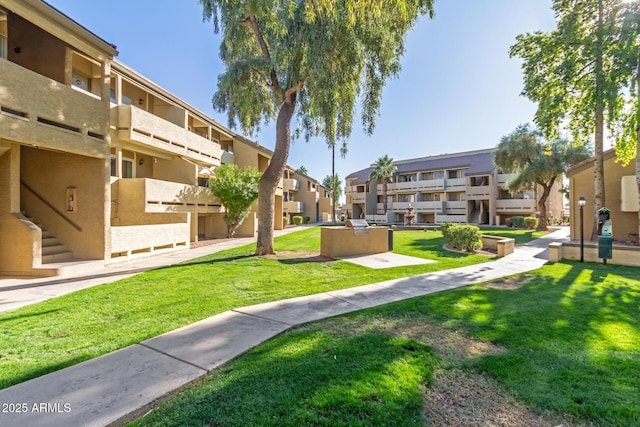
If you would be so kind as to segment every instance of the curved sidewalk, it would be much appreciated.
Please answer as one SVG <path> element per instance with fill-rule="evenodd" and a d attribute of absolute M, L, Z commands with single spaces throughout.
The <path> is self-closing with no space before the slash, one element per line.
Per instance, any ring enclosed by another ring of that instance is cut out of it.
<path fill-rule="evenodd" d="M 546 263 L 546 249 L 551 241 L 566 241 L 566 230 L 563 229 L 521 246 L 512 254 L 492 262 L 387 281 L 358 287 L 235 309 L 117 351 L 11 387 L 0 391 L 0 402 L 23 405 L 24 412 L 0 413 L 0 425 L 59 426 L 104 426 L 142 415 L 157 400 L 181 388 L 248 350 L 296 325 L 388 303 L 537 269 Z"/>

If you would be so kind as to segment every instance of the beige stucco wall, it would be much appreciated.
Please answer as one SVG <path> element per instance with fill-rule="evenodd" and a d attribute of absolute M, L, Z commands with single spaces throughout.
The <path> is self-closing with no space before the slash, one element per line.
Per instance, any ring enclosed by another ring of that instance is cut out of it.
<path fill-rule="evenodd" d="M 105 217 L 109 211 L 106 201 L 110 192 L 108 185 L 106 159 L 98 159 L 31 148 L 22 146 L 21 151 L 21 179 L 31 188 L 66 217 L 78 225 L 83 231 L 78 231 L 61 218 L 29 191 L 22 187 L 21 192 L 21 207 L 29 216 L 34 218 L 71 250 L 76 258 L 89 259 L 103 259 L 105 255 L 105 241 L 107 234 Z M 75 212 L 67 212 L 67 188 L 76 188 Z"/>
<path fill-rule="evenodd" d="M 17 144 L 1 143 L 0 158 L 0 275 L 30 275 L 32 267 L 40 264 L 41 258 L 41 230 L 19 213 L 20 206 L 19 182 L 20 148 Z"/>
<path fill-rule="evenodd" d="M 635 162 L 633 161 L 625 167 L 615 161 L 615 155 L 609 151 L 605 157 L 604 167 L 605 187 L 605 206 L 611 210 L 611 217 L 613 228 L 613 239 L 619 241 L 628 241 L 630 233 L 638 233 L 638 212 L 624 212 L 620 209 L 622 204 L 621 191 L 621 181 L 623 176 L 635 175 Z M 570 172 L 570 190 L 571 240 L 580 240 L 579 218 L 580 210 L 577 200 L 581 196 L 585 197 L 586 203 L 584 210 L 584 236 L 586 241 L 591 238 L 592 230 L 597 214 L 594 209 L 594 179 L 592 163 L 588 163 L 583 167 Z"/>
<path fill-rule="evenodd" d="M 356 255 L 372 254 L 379 253 L 388 252 L 388 241 L 389 231 L 388 227 L 369 227 L 368 234 L 360 235 L 356 235 L 351 227 L 321 227 L 321 255 L 332 258 Z"/>
<path fill-rule="evenodd" d="M 614 245 L 612 253 L 612 259 L 606 261 L 608 264 L 633 266 L 640 267 L 640 248 L 636 247 L 622 247 Z M 558 257 L 561 259 L 576 260 L 580 260 L 580 245 L 575 243 L 564 243 L 560 246 Z M 591 242 L 585 243 L 584 250 L 584 258 L 585 262 L 595 262 L 602 263 L 602 259 L 598 258 L 598 245 Z"/>

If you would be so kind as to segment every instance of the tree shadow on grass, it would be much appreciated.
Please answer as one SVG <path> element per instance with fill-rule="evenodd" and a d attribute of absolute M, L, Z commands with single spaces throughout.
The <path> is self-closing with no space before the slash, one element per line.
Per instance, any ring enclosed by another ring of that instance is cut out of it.
<path fill-rule="evenodd" d="M 141 421 L 141 425 L 154 425 L 161 420 L 168 425 L 252 426 L 298 426 L 305 425 L 324 426 L 347 425 L 372 426 L 421 426 L 422 393 L 419 386 L 428 383 L 438 359 L 430 348 L 411 340 L 378 334 L 370 334 L 351 337 L 339 337 L 326 332 L 312 331 L 287 334 L 264 344 L 213 373 L 195 387 L 185 391 Z"/>
<path fill-rule="evenodd" d="M 518 399 L 535 408 L 573 416 L 584 422 L 600 425 L 640 425 L 640 332 L 640 275 L 637 268 L 618 266 L 614 268 L 593 263 L 577 263 L 565 262 L 546 266 L 534 273 L 519 277 L 526 281 L 518 289 L 507 292 L 481 285 L 458 289 L 380 308 L 381 313 L 415 311 L 471 336 L 498 343 L 509 350 L 505 354 L 486 355 L 474 362 L 472 366 L 495 377 Z"/>

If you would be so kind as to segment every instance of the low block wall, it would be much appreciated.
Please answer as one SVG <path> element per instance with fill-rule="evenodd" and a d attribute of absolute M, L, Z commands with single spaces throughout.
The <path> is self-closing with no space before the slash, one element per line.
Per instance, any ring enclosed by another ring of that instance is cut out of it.
<path fill-rule="evenodd" d="M 511 238 L 506 238 L 499 236 L 486 235 L 482 235 L 481 237 L 483 248 L 494 250 L 497 252 L 498 257 L 503 257 L 510 254 L 514 252 L 515 246 L 515 240 Z"/>
<path fill-rule="evenodd" d="M 349 227 L 321 227 L 321 255 L 332 258 L 388 252 L 389 244 L 389 229 L 386 227 L 368 227 L 368 234 L 362 234 L 358 235 L 354 234 L 354 229 Z"/>
<path fill-rule="evenodd" d="M 187 248 L 190 246 L 190 227 L 188 222 L 186 223 L 127 226 L 111 227 L 111 238 L 112 244 L 111 248 L 112 256 L 112 261 L 117 261 L 119 256 L 131 257 L 132 255 L 151 254 L 155 251 L 161 249 L 174 249 L 178 247 Z"/>
<path fill-rule="evenodd" d="M 608 264 L 622 265 L 640 267 L 640 247 L 613 245 L 612 259 L 607 260 Z M 563 259 L 572 260 L 580 260 L 580 243 L 551 243 L 549 246 L 549 261 L 554 262 L 558 262 Z M 584 247 L 584 262 L 595 262 L 602 263 L 602 259 L 598 257 L 598 245 L 592 242 L 585 242 Z"/>

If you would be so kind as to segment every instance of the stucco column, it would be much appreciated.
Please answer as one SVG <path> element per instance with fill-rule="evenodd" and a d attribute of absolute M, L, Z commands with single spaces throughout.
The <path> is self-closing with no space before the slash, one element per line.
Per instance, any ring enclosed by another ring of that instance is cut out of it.
<path fill-rule="evenodd" d="M 489 202 L 489 225 L 495 225 L 496 207 L 497 194 L 496 175 L 495 177 L 496 171 L 494 170 L 489 176 L 490 193 Z"/>

